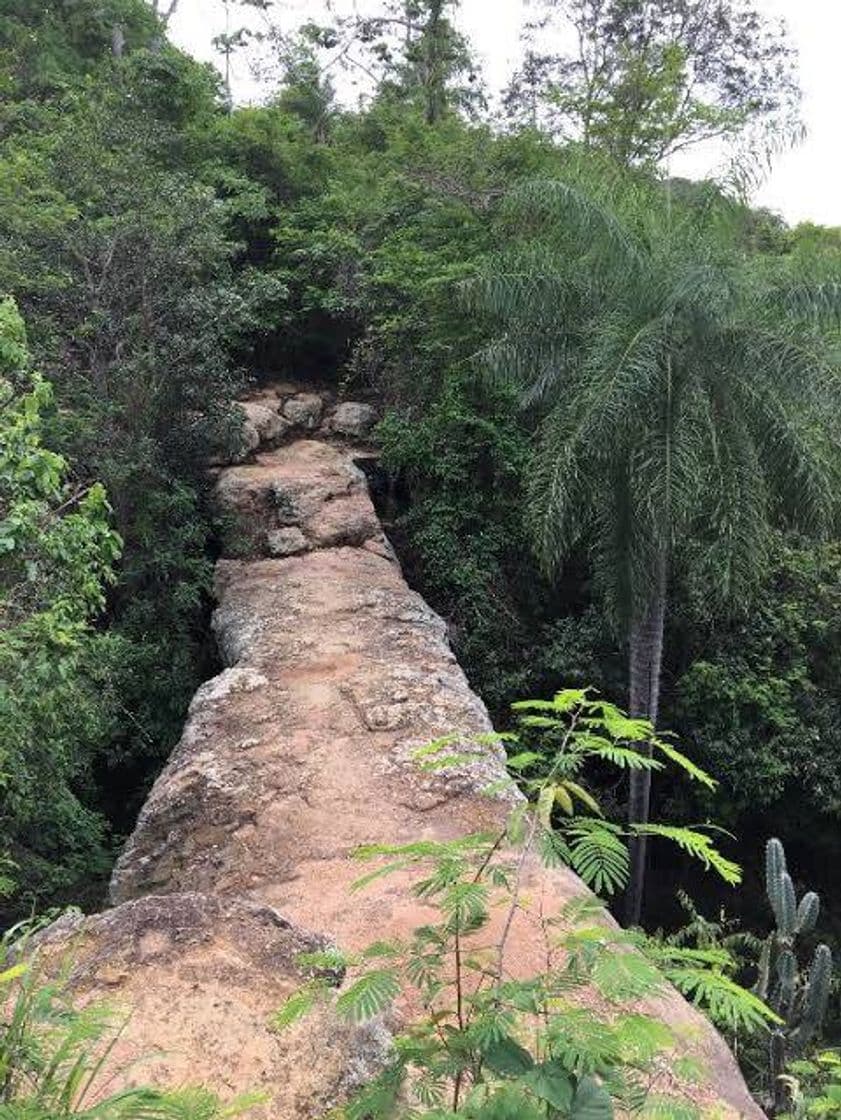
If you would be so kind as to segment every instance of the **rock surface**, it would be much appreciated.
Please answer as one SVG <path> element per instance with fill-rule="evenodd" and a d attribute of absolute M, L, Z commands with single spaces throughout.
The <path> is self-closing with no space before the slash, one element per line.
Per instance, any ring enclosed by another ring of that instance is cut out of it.
<path fill-rule="evenodd" d="M 405 583 L 376 516 L 356 460 L 365 450 L 336 435 L 336 409 L 325 399 L 318 440 L 309 433 L 219 473 L 216 498 L 230 525 L 226 557 L 217 566 L 214 629 L 226 669 L 200 689 L 193 700 L 183 736 L 152 791 L 112 877 L 113 912 L 88 921 L 80 984 L 86 992 L 109 991 L 108 959 L 117 962 L 122 994 L 135 1009 L 128 1041 L 154 1040 L 164 1001 L 170 1006 L 169 1039 L 185 1064 L 158 1068 L 240 1091 L 278 1082 L 272 1116 L 314 1118 L 360 1068 L 360 1054 L 375 1063 L 378 1048 L 360 1051 L 347 1034 L 313 1031 L 293 1040 L 266 1038 L 265 1020 L 294 971 L 291 941 L 325 936 L 352 950 L 412 930 L 430 916 L 399 877 L 380 879 L 360 894 L 349 891 L 361 870 L 351 853 L 362 843 L 444 839 L 501 826 L 509 806 L 480 792 L 503 773 L 502 759 L 493 750 L 477 748 L 475 761 L 436 775 L 418 769 L 414 748 L 451 731 L 487 732 L 491 722 L 449 649 L 445 625 Z M 665 1087 L 732 1114 L 758 1116 L 726 1045 L 698 1013 L 673 992 L 649 1006 L 682 1036 L 682 1047 L 705 1065 L 706 1079 L 699 1086 L 675 1088 L 664 1069 Z M 511 930 L 511 970 L 522 975 L 542 968 L 541 913 L 553 913 L 585 889 L 573 875 L 528 865 L 524 896 L 529 900 Z M 226 1053 L 248 1049 L 250 1035 L 260 1059 L 229 1062 L 222 1070 L 208 1037 L 226 1039 L 224 1020 L 226 1007 L 234 1025 Z M 279 414 L 301 391 L 288 385 L 263 391 L 259 402 Z M 202 995 L 187 999 L 193 952 L 206 952 Z M 139 925 L 167 941 L 161 958 L 143 958 Z M 276 984 L 262 988 L 258 969 L 272 952 L 283 957 Z M 294 1088 L 304 1046 L 310 1054 L 303 1087 Z M 295 929 L 273 924 L 280 913 Z M 185 929 L 183 942 L 166 930 Z"/>
<path fill-rule="evenodd" d="M 286 400 L 283 406 L 283 416 L 293 424 L 298 425 L 308 431 L 314 431 L 320 423 L 324 407 L 323 399 L 317 394 L 313 393 L 298 393 Z"/>
<path fill-rule="evenodd" d="M 72 960 L 71 983 L 82 1000 L 105 998 L 110 1006 L 132 1013 L 108 1061 L 129 1073 L 125 1085 L 157 1084 L 163 1086 L 208 1085 L 227 1098 L 246 1089 L 266 1095 L 266 1103 L 247 1116 L 294 1118 L 322 1115 L 375 1073 L 385 1054 L 389 1036 L 381 1026 L 347 1027 L 324 1006 L 281 1035 L 270 1029 L 271 1015 L 305 980 L 296 961 L 301 953 L 323 949 L 325 941 L 294 927 L 268 907 L 244 901 L 188 893 L 144 898 L 94 917 L 61 919 L 40 940 L 40 950 L 49 960 Z"/>
<path fill-rule="evenodd" d="M 330 420 L 330 427 L 333 432 L 345 435 L 355 439 L 363 439 L 369 435 L 377 419 L 376 412 L 370 405 L 356 402 L 343 402 L 337 406 Z"/>

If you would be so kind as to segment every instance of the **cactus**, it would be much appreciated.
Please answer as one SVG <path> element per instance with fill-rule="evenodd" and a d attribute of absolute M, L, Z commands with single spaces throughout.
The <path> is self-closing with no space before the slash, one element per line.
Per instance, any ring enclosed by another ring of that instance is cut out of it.
<path fill-rule="evenodd" d="M 809 932 L 815 928 L 819 914 L 820 906 L 819 896 L 811 890 L 803 896 L 797 910 L 796 933 Z"/>
<path fill-rule="evenodd" d="M 819 944 L 815 951 L 804 990 L 799 1023 L 789 1037 L 790 1050 L 796 1053 L 802 1053 L 808 1043 L 821 1026 L 826 1012 L 832 977 L 832 953 L 826 944 Z"/>
<path fill-rule="evenodd" d="M 777 838 L 772 838 L 766 844 L 766 892 L 773 912 L 779 927 L 781 923 L 782 891 L 782 879 L 786 871 L 786 863 L 784 850 L 781 842 Z"/>
<path fill-rule="evenodd" d="M 789 1061 L 801 1055 L 822 1026 L 826 1011 L 832 976 L 832 953 L 826 944 L 818 944 L 807 973 L 800 970 L 797 954 L 798 935 L 814 931 L 820 911 L 820 899 L 814 891 L 806 892 L 798 904 L 792 879 L 787 869 L 785 853 L 782 843 L 774 837 L 766 845 L 766 892 L 777 926 L 763 945 L 758 964 L 758 975 L 754 990 L 781 1017 L 782 1023 L 772 1031 L 769 1048 L 769 1073 L 773 1111 L 780 1111 L 781 1078 Z"/>
<path fill-rule="evenodd" d="M 774 1112 L 781 1111 L 784 1106 L 784 1084 L 781 1080 L 785 1072 L 787 1059 L 786 1046 L 786 1039 L 783 1031 L 774 1029 L 771 1033 L 769 1043 L 769 1068 L 774 1107 Z"/>
<path fill-rule="evenodd" d="M 792 880 L 788 872 L 784 870 L 781 881 L 781 910 L 778 920 L 779 932 L 788 940 L 794 939 L 796 931 L 796 925 L 797 905 L 795 892 Z"/>
<path fill-rule="evenodd" d="M 797 975 L 797 960 L 794 953 L 791 949 L 785 948 L 780 953 L 776 961 L 777 985 L 775 997 L 772 1001 L 773 1010 L 783 1017 L 790 1011 L 794 1000 Z"/>

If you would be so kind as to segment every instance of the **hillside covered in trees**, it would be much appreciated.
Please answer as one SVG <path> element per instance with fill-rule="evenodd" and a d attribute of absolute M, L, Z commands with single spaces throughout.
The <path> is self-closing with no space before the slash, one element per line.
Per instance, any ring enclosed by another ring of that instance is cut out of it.
<path fill-rule="evenodd" d="M 219 666 L 210 628 L 213 568 L 224 532 L 207 468 L 242 450 L 242 415 L 231 402 L 284 378 L 377 407 L 380 462 L 369 478 L 379 513 L 409 582 L 446 621 L 453 651 L 502 732 L 517 724 L 510 705 L 575 688 L 597 735 L 596 694 L 646 724 L 638 762 L 600 755 L 581 790 L 608 819 L 627 822 L 627 881 L 610 902 L 619 918 L 669 942 L 736 953 L 724 971 L 768 1001 L 786 1024 L 805 1016 L 841 921 L 841 535 L 839 531 L 841 376 L 841 232 L 809 224 L 794 228 L 749 201 L 762 165 L 799 132 L 799 70 L 785 31 L 746 0 L 540 0 L 521 64 L 500 97 L 489 91 L 458 23 L 457 0 L 399 0 L 289 32 L 271 3 L 230 0 L 218 71 L 180 52 L 167 38 L 168 7 L 139 0 L 0 0 L 0 887 L 4 925 L 70 905 L 93 911 L 151 785 L 179 738 L 192 694 Z M 704 873 L 690 849 L 649 845 L 648 822 L 667 819 L 711 825 L 718 858 L 744 864 L 741 885 Z M 561 710 L 533 709 L 511 758 L 523 789 L 537 804 Z M 692 181 L 667 174 L 671 155 L 712 139 L 733 155 L 722 181 Z M 253 49 L 262 59 L 262 103 L 234 105 L 225 72 L 235 54 Z M 652 763 L 659 740 L 676 748 L 715 781 L 687 782 Z M 840 1040 L 836 980 L 821 1009 L 825 1046 Z M 576 791 L 560 786 L 545 813 L 572 814 Z M 807 899 L 796 923 L 784 909 L 808 890 L 821 894 L 820 914 Z M 758 946 L 777 923 L 772 980 Z M 767 1108 L 784 1110 L 764 1072 L 756 1082 Z M 742 1038 L 747 1079 L 766 1060 Z"/>

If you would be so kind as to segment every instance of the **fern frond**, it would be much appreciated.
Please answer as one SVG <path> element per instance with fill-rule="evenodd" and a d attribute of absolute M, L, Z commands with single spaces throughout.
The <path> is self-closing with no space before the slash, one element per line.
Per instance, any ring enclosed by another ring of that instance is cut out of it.
<path fill-rule="evenodd" d="M 697 1005 L 703 1008 L 717 1025 L 735 1031 L 755 1031 L 782 1020 L 760 999 L 753 993 L 742 987 L 722 972 L 710 968 L 687 965 L 672 965 L 664 968 L 665 975 L 678 990 Z"/>
<path fill-rule="evenodd" d="M 394 971 L 382 969 L 364 974 L 341 995 L 336 1002 L 336 1009 L 339 1015 L 353 1023 L 362 1023 L 367 1021 L 386 1010 L 394 1001 L 400 990 L 400 983 Z"/>
<path fill-rule="evenodd" d="M 569 845 L 571 868 L 598 894 L 612 894 L 626 884 L 629 870 L 628 851 L 622 839 L 622 830 L 608 822 L 586 818 L 577 818 L 564 828 L 564 835 Z"/>
<path fill-rule="evenodd" d="M 729 885 L 736 885 L 741 882 L 742 874 L 739 865 L 723 856 L 715 847 L 707 834 L 688 828 L 649 823 L 630 825 L 630 831 L 636 835 L 657 836 L 669 840 L 703 864 L 706 869 L 714 869 Z"/>

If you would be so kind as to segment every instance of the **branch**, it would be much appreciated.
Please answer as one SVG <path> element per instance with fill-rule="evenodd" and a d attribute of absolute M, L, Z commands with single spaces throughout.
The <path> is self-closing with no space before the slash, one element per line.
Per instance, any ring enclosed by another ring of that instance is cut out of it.
<path fill-rule="evenodd" d="M 465 203 L 475 209 L 485 211 L 489 209 L 494 202 L 502 198 L 506 192 L 501 188 L 494 188 L 483 191 L 475 190 L 458 180 L 449 176 L 426 170 L 418 169 L 411 172 L 411 177 L 415 179 L 427 187 Z"/>
<path fill-rule="evenodd" d="M 165 28 L 176 12 L 181 0 L 171 0 L 164 10 L 161 7 L 161 0 L 152 0 L 152 8 L 153 12 L 160 20 Z"/>

